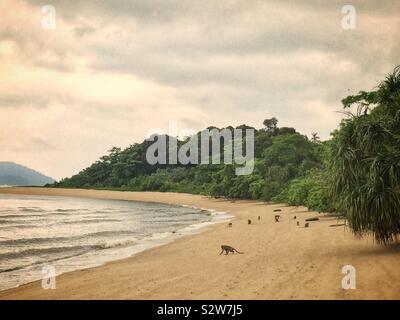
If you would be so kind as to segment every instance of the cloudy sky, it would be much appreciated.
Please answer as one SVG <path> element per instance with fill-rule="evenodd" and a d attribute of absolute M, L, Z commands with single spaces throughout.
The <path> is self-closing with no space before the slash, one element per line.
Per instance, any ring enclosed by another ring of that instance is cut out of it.
<path fill-rule="evenodd" d="M 210 125 L 220 126 L 246 124 L 261 128 L 263 119 L 276 116 L 282 126 L 293 126 L 306 135 L 316 132 L 325 140 L 340 121 L 341 98 L 364 89 L 371 89 L 400 62 L 400 42 L 398 38 L 400 27 L 400 1 L 376 1 L 246 0 L 184 0 L 36 1 L 0 0 L 0 127 L 0 160 L 13 161 L 26 165 L 58 179 L 76 173 L 93 162 L 113 146 L 125 147 L 146 137 L 148 131 L 155 128 L 167 129 L 169 120 L 177 120 L 179 128 L 201 129 Z M 342 7 L 346 4 L 354 5 L 357 15 L 356 30 L 342 29 Z M 52 4 L 56 11 L 56 29 L 43 29 L 42 5 Z"/>

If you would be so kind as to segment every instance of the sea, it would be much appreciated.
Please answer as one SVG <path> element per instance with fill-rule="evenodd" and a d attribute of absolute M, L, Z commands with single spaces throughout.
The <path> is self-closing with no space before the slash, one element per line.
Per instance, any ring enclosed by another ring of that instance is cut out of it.
<path fill-rule="evenodd" d="M 200 232 L 211 225 L 230 220 L 232 216 L 227 213 L 201 208 L 132 201 L 88 199 L 84 198 L 0 194 L 0 291 L 30 282 L 42 279 L 44 270 L 55 270 L 57 275 L 70 271 L 98 266 L 110 261 L 126 258 L 146 249 L 168 243 L 183 235 Z"/>

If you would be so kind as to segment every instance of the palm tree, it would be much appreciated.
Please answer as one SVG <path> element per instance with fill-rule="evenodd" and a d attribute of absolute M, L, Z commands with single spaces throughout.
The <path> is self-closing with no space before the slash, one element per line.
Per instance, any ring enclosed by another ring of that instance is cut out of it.
<path fill-rule="evenodd" d="M 312 133 L 311 141 L 314 143 L 319 143 L 320 141 L 320 136 L 319 138 L 318 133 L 314 132 L 315 133 Z"/>
<path fill-rule="evenodd" d="M 400 66 L 379 85 L 377 91 L 363 92 L 355 96 L 350 96 L 342 101 L 346 110 L 356 104 L 357 113 L 351 117 L 342 121 L 340 130 L 336 131 L 332 142 L 330 166 L 335 183 L 333 194 L 346 214 L 351 228 L 357 236 L 372 234 L 378 242 L 386 244 L 397 240 L 400 234 L 400 77 Z"/>

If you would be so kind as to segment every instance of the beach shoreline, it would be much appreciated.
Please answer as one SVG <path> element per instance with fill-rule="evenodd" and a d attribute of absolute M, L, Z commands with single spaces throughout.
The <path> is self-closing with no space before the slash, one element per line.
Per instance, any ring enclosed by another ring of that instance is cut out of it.
<path fill-rule="evenodd" d="M 57 276 L 69 272 L 100 266 L 110 262 L 128 258 L 145 250 L 170 243 L 178 238 L 203 232 L 215 224 L 228 222 L 233 216 L 224 212 L 187 205 L 167 205 L 160 203 L 133 201 L 109 200 L 59 196 L 11 195 L 3 200 L 13 201 L 13 205 L 2 201 L 4 196 L 0 194 L 0 205 L 15 207 L 10 211 L 5 209 L 6 216 L 2 217 L 4 210 L 0 207 L 0 260 L 8 254 L 12 257 L 10 261 L 2 260 L 0 264 L 0 292 L 42 279 L 42 268 L 50 265 L 55 268 Z M 32 229 L 31 215 L 25 216 L 24 212 L 34 212 L 32 217 L 37 218 L 41 212 L 53 212 L 46 222 L 47 228 L 40 222 Z M 19 210 L 15 219 L 27 217 L 29 221 L 19 220 L 25 238 L 16 227 L 9 228 L 9 218 L 10 214 L 14 215 L 15 210 Z M 42 262 L 26 263 L 22 258 L 24 252 L 36 250 L 35 255 Z M 172 213 L 178 212 L 178 215 L 170 223 L 168 217 L 164 224 L 160 225 L 160 213 L 163 218 L 166 210 Z M 149 211 L 141 213 L 141 218 L 132 223 L 132 217 L 135 217 L 137 208 L 148 208 Z M 62 257 L 54 255 L 56 247 L 60 247 L 60 253 L 64 252 Z M 109 226 L 109 220 L 113 223 L 118 222 L 118 226 Z M 93 221 L 92 211 L 96 212 Z M 153 222 L 160 227 L 153 227 Z M 87 229 L 85 222 L 91 226 Z M 188 216 L 191 222 L 186 222 Z M 43 245 L 37 245 L 38 240 Z M 93 209 L 93 205 L 100 206 Z M 60 214 L 57 218 L 52 217 Z M 180 212 L 183 216 L 179 217 Z"/>
<path fill-rule="evenodd" d="M 129 200 L 189 206 L 227 212 L 233 215 L 233 228 L 228 228 L 226 224 L 215 224 L 200 233 L 186 235 L 164 245 L 148 249 L 125 259 L 113 261 L 97 267 L 68 272 L 57 277 L 57 288 L 53 290 L 43 290 L 40 280 L 0 292 L 0 299 L 400 299 L 400 271 L 396 268 L 400 261 L 400 251 L 397 245 L 385 247 L 376 244 L 370 239 L 356 239 L 349 230 L 342 227 L 331 228 L 337 221 L 335 217 L 311 212 L 302 207 L 295 208 L 280 204 L 267 204 L 257 201 L 243 200 L 233 201 L 209 198 L 197 195 L 153 192 L 124 192 L 118 191 L 20 187 L 16 188 L 0 188 L 0 193 L 57 196 L 65 196 L 117 200 Z M 345 275 L 341 273 L 342 267 L 351 264 L 357 269 L 357 290 L 344 290 L 341 285 L 342 279 Z M 233 245 L 244 255 L 219 256 L 221 244 Z M 320 221 L 312 222 L 310 228 L 298 227 L 295 222 L 319 216 Z M 281 222 L 275 223 L 273 211 L 280 207 Z M 252 224 L 248 225 L 248 219 L 252 219 Z"/>

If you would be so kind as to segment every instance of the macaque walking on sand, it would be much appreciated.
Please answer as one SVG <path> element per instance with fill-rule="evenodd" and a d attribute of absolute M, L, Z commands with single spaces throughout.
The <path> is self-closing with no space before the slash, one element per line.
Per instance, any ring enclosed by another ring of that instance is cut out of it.
<path fill-rule="evenodd" d="M 231 252 L 234 254 L 236 251 L 239 254 L 243 254 L 243 252 L 240 252 L 238 251 L 234 248 L 230 246 L 226 245 L 221 245 L 222 252 L 221 250 L 220 256 L 225 250 L 225 253 L 226 255 Z"/>

